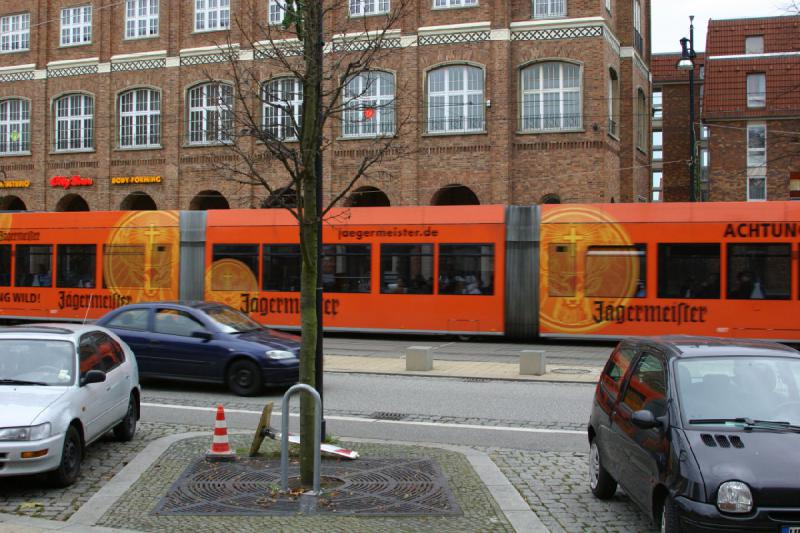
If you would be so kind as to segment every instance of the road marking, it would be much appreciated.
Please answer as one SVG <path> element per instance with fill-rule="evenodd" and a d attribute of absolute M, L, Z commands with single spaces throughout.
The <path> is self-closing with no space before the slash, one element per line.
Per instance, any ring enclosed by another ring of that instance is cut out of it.
<path fill-rule="evenodd" d="M 486 426 L 474 424 L 465 424 L 430 422 L 414 421 L 397 421 L 360 417 L 328 415 L 324 419 L 348 422 L 367 422 L 396 425 L 401 425 L 459 429 L 469 429 L 527 433 L 559 434 L 566 435 L 586 435 L 586 431 L 539 428 L 533 428 L 502 426 Z M 216 412 L 216 407 L 202 407 L 152 403 L 142 402 L 141 407 L 211 412 Z M 261 416 L 261 411 L 226 408 L 225 413 L 254 415 Z M 274 411 L 272 416 L 281 416 L 281 412 Z M 290 413 L 289 417 L 299 417 L 298 413 Z"/>

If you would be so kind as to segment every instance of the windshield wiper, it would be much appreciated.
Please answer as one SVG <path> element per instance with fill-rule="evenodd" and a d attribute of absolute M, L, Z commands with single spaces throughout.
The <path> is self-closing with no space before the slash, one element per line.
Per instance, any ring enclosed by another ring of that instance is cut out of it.
<path fill-rule="evenodd" d="M 46 386 L 49 384 L 45 382 L 31 381 L 12 379 L 0 379 L 0 384 L 19 385 L 29 385 Z"/>
<path fill-rule="evenodd" d="M 701 419 L 693 419 L 689 420 L 689 424 L 718 424 L 731 423 L 742 424 L 745 430 L 760 429 L 786 429 L 796 431 L 800 431 L 800 426 L 793 425 L 787 421 L 778 421 L 756 420 L 746 417 L 738 418 Z"/>

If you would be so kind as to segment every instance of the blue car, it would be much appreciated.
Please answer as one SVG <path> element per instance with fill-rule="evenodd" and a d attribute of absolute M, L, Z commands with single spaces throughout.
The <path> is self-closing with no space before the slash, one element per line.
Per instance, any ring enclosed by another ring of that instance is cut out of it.
<path fill-rule="evenodd" d="M 223 304 L 212 302 L 159 302 L 127 305 L 110 312 L 97 321 L 97 325 L 111 329 L 128 344 L 135 354 L 141 376 L 227 384 L 228 388 L 237 395 L 250 396 L 259 394 L 265 385 L 284 385 L 296 383 L 299 378 L 299 337 L 265 328 L 241 312 Z"/>

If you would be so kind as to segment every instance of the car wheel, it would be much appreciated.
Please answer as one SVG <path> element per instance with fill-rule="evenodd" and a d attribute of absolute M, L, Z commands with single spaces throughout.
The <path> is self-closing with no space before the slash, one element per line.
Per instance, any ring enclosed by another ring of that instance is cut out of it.
<path fill-rule="evenodd" d="M 662 506 L 660 525 L 660 531 L 663 533 L 680 533 L 681 527 L 678 519 L 677 512 L 673 498 L 668 495 L 665 500 Z"/>
<path fill-rule="evenodd" d="M 117 440 L 124 442 L 128 442 L 133 439 L 136 431 L 137 419 L 137 409 L 135 400 L 133 395 L 131 395 L 125 417 L 114 428 L 114 435 Z"/>
<path fill-rule="evenodd" d="M 77 430 L 74 426 L 70 426 L 66 433 L 62 450 L 61 461 L 58 468 L 49 474 L 50 480 L 53 484 L 59 487 L 65 487 L 74 483 L 77 479 L 79 474 L 83 452 L 81 439 Z"/>
<path fill-rule="evenodd" d="M 226 379 L 229 389 L 235 394 L 241 396 L 253 396 L 262 391 L 262 381 L 261 372 L 259 366 L 252 361 L 243 359 L 235 361 L 229 368 Z"/>
<path fill-rule="evenodd" d="M 617 483 L 602 465 L 600 452 L 596 438 L 591 441 L 589 466 L 590 488 L 594 495 L 600 499 L 608 499 L 612 497 L 616 491 Z"/>

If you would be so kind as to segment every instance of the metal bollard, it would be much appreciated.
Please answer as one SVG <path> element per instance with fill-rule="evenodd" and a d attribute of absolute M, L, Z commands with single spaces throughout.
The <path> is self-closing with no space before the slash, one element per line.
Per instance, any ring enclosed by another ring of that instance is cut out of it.
<path fill-rule="evenodd" d="M 288 470 L 289 418 L 289 401 L 292 395 L 303 391 L 311 394 L 315 401 L 315 431 L 314 482 L 313 489 L 314 495 L 319 495 L 320 491 L 320 468 L 321 459 L 320 455 L 321 435 L 321 399 L 319 393 L 312 387 L 306 384 L 296 384 L 287 390 L 283 397 L 281 411 L 281 491 L 284 492 L 288 491 Z"/>
<path fill-rule="evenodd" d="M 536 350 L 522 350 L 520 354 L 520 375 L 533 375 L 540 376 L 546 374 L 546 357 L 544 351 Z"/>
<path fill-rule="evenodd" d="M 413 346 L 406 349 L 406 371 L 429 371 L 433 369 L 433 355 L 431 347 L 423 346 Z"/>

